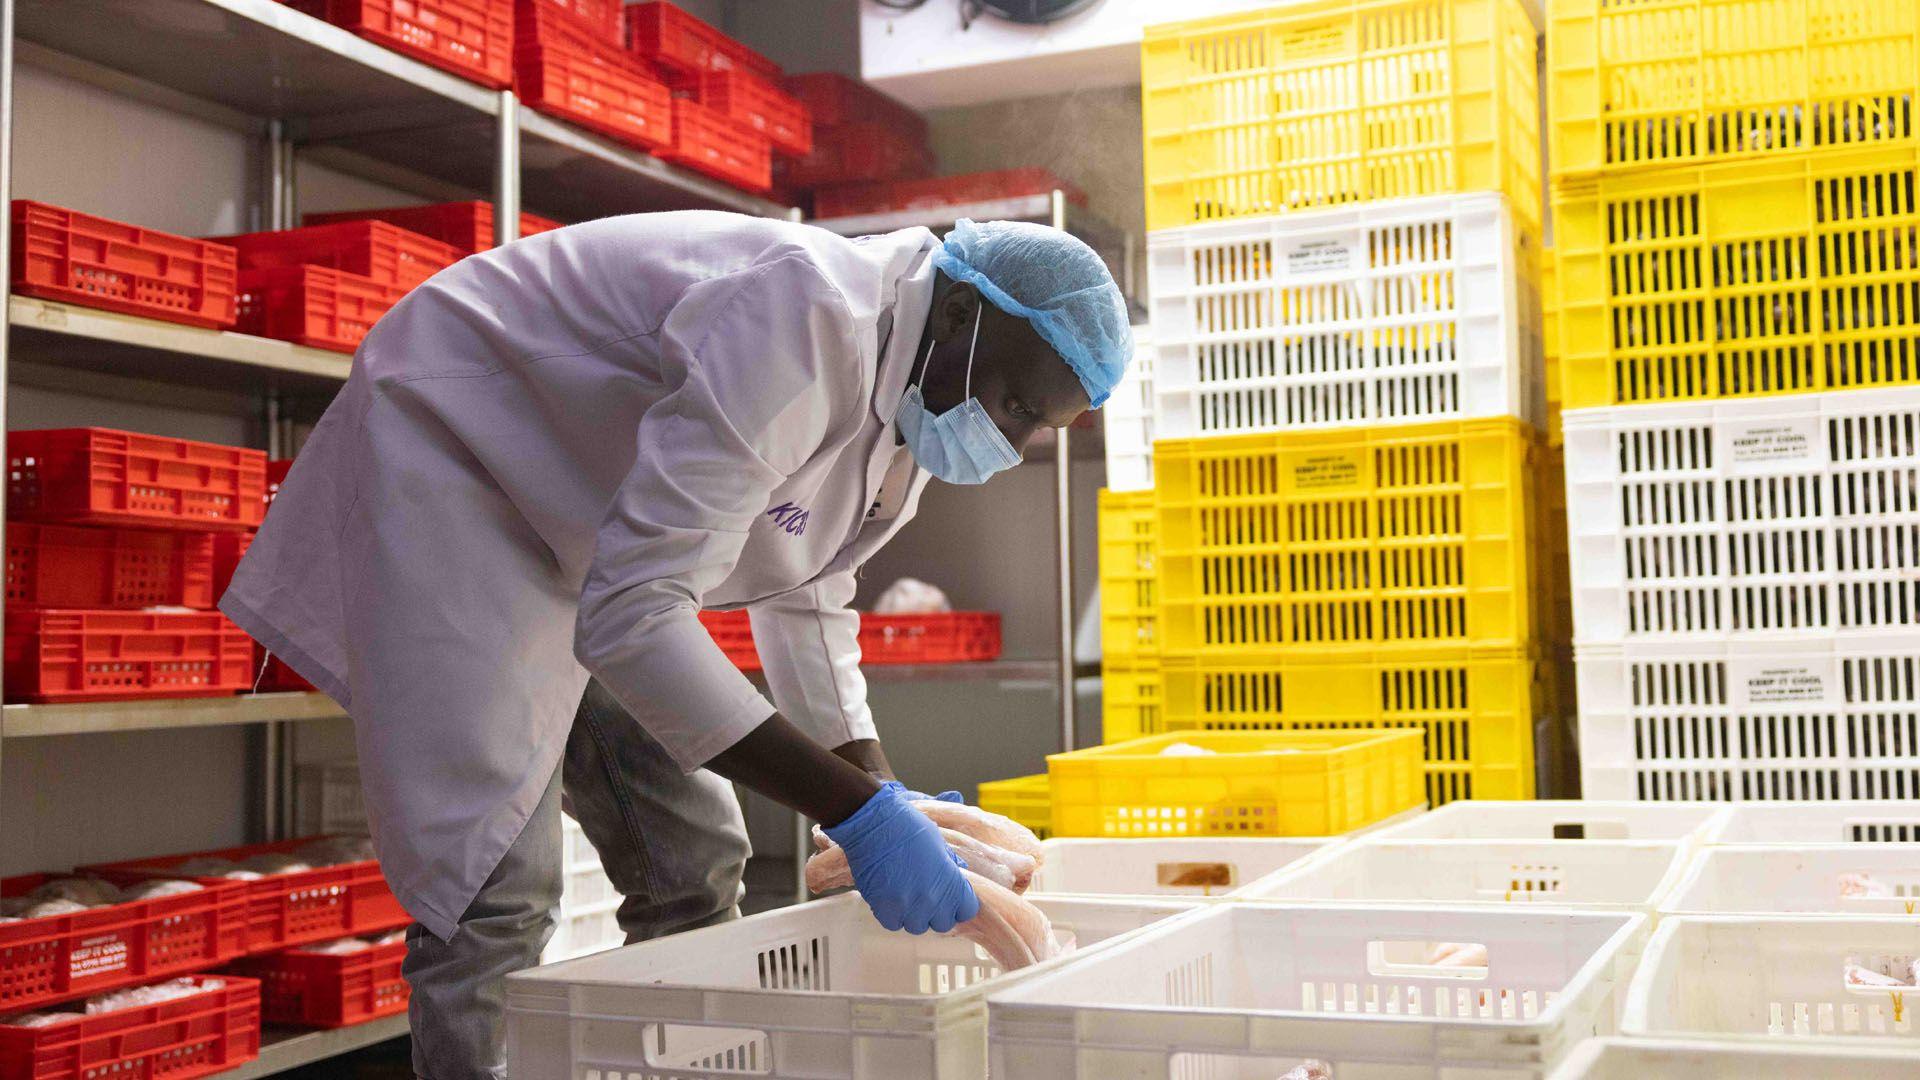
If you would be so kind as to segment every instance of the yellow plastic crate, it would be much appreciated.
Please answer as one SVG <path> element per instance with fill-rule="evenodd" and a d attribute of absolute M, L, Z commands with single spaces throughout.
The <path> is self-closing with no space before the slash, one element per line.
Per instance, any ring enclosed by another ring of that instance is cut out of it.
<path fill-rule="evenodd" d="M 1920 382 L 1920 261 L 1913 250 L 1920 227 L 1915 185 L 1920 176 L 1920 151 L 1910 149 L 1827 153 L 1561 182 L 1556 188 L 1556 272 L 1565 409 L 1874 387 Z"/>
<path fill-rule="evenodd" d="M 1098 554 L 1101 606 L 1103 660 L 1126 662 L 1157 655 L 1157 629 L 1155 555 L 1155 516 L 1152 491 L 1117 492 L 1101 489 L 1098 494 Z"/>
<path fill-rule="evenodd" d="M 1160 636 L 1163 657 L 1275 659 L 1370 654 L 1384 646 L 1523 647 L 1538 633 L 1536 566 L 1542 556 L 1533 538 L 1542 447 L 1534 429 L 1512 418 L 1159 441 L 1156 498 L 1160 529 Z"/>
<path fill-rule="evenodd" d="M 1914 107 L 1920 80 L 1920 7 L 1911 0 L 1660 0 L 1654 3 L 1622 3 L 1617 0 L 1554 0 L 1549 6 L 1547 81 L 1551 131 L 1550 157 L 1556 177 L 1911 141 L 1916 135 Z"/>
<path fill-rule="evenodd" d="M 1486 190 L 1507 193 L 1525 230 L 1538 237 L 1541 200 L 1536 32 L 1517 0 L 1316 0 L 1242 14 L 1147 28 L 1142 44 L 1142 88 L 1147 228 L 1154 230 L 1228 218 L 1268 215 L 1369 200 Z"/>
<path fill-rule="evenodd" d="M 1547 657 L 1535 652 L 1436 649 L 1416 654 L 1396 653 L 1348 661 L 1236 662 L 1224 663 L 1169 661 L 1163 669 L 1165 718 L 1169 734 L 1185 731 L 1302 731 L 1418 728 L 1424 733 L 1423 754 L 1426 801 L 1435 806 L 1461 799 L 1533 799 L 1536 719 L 1554 709 L 1557 690 Z"/>
<path fill-rule="evenodd" d="M 1162 679 L 1159 663 L 1156 659 L 1151 661 L 1117 662 L 1110 660 L 1103 662 L 1102 679 L 1103 743 L 1111 744 L 1165 731 L 1161 711 Z"/>
<path fill-rule="evenodd" d="M 1556 283 L 1556 260 L 1554 249 L 1545 249 L 1540 258 L 1538 294 L 1542 305 L 1542 326 L 1545 399 L 1545 423 L 1546 439 L 1548 447 L 1560 447 L 1564 439 L 1561 421 L 1562 401 L 1559 330 Z"/>
<path fill-rule="evenodd" d="M 1042 839 L 1051 835 L 1051 805 L 1048 774 L 1036 774 L 1012 779 L 983 782 L 978 785 L 976 803 L 981 809 L 1000 814 L 1024 825 Z"/>
<path fill-rule="evenodd" d="M 1055 835 L 1095 837 L 1322 836 L 1343 834 L 1422 804 L 1419 731 L 1370 732 L 1181 732 L 1048 756 Z M 1212 753 L 1168 756 L 1161 751 L 1182 742 Z"/>

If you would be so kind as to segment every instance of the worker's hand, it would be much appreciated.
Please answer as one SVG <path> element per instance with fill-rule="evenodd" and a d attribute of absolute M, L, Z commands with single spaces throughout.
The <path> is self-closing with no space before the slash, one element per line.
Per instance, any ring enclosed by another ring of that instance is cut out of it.
<path fill-rule="evenodd" d="M 885 784 L 859 811 L 825 833 L 845 851 L 855 886 L 885 929 L 919 934 L 928 931 L 945 932 L 977 915 L 980 901 L 960 871 L 961 861 L 949 848 L 936 826 L 909 803 L 906 790 L 895 781 Z"/>

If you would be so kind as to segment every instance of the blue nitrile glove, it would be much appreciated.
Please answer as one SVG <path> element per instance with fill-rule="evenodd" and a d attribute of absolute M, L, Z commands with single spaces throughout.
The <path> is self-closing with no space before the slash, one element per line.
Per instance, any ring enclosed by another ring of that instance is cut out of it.
<path fill-rule="evenodd" d="M 930 795 L 909 789 L 904 791 L 904 796 L 909 802 L 924 801 L 940 801 L 964 805 L 964 797 L 958 790 L 950 790 L 941 792 L 936 795 Z"/>
<path fill-rule="evenodd" d="M 935 824 L 912 806 L 902 785 L 889 781 L 853 815 L 825 832 L 846 854 L 854 883 L 880 924 L 888 930 L 919 934 L 928 931 L 945 932 L 977 915 L 980 902 L 960 871 L 961 860 L 952 853 Z"/>

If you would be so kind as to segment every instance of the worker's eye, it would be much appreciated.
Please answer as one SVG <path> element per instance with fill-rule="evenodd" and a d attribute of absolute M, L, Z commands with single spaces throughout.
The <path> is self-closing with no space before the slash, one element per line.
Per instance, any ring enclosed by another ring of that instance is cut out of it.
<path fill-rule="evenodd" d="M 1036 413 L 1023 401 L 1017 398 L 1009 398 L 1006 407 L 1011 416 L 1021 419 L 1032 419 Z"/>

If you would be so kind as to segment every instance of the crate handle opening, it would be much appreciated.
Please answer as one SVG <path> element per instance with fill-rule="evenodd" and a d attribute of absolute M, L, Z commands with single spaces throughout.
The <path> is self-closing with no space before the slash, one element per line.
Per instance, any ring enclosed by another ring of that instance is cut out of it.
<path fill-rule="evenodd" d="M 1233 888 L 1238 882 L 1237 867 L 1232 863 L 1221 861 L 1205 861 L 1201 862 L 1165 862 L 1156 865 L 1156 882 L 1160 887 L 1217 888 Z"/>
<path fill-rule="evenodd" d="M 1836 881 L 1839 898 L 1843 903 L 1886 901 L 1905 902 L 1906 914 L 1920 914 L 1920 871 L 1912 870 L 1881 872 L 1859 870 L 1839 873 Z"/>
<path fill-rule="evenodd" d="M 1426 978 L 1485 981 L 1489 974 L 1489 948 L 1483 943 L 1416 940 L 1370 941 L 1366 949 L 1369 974 L 1385 978 Z"/>
<path fill-rule="evenodd" d="M 1617 819 L 1585 819 L 1553 823 L 1551 836 L 1556 840 L 1581 840 L 1592 839 L 1623 840 L 1632 839 L 1626 821 Z"/>
<path fill-rule="evenodd" d="M 643 1052 L 647 1066 L 658 1068 L 698 1070 L 707 1074 L 758 1076 L 771 1074 L 772 1060 L 770 1042 L 765 1032 L 749 1028 L 727 1028 L 688 1024 L 656 1024 L 646 1025 L 643 1034 Z"/>
<path fill-rule="evenodd" d="M 1850 955 L 1844 960 L 1841 971 L 1843 988 L 1849 994 L 1874 996 L 1891 995 L 1896 1022 L 1905 1009 L 1905 996 L 1916 989 L 1916 982 L 1920 982 L 1920 957 L 1898 954 L 1867 955 Z"/>

